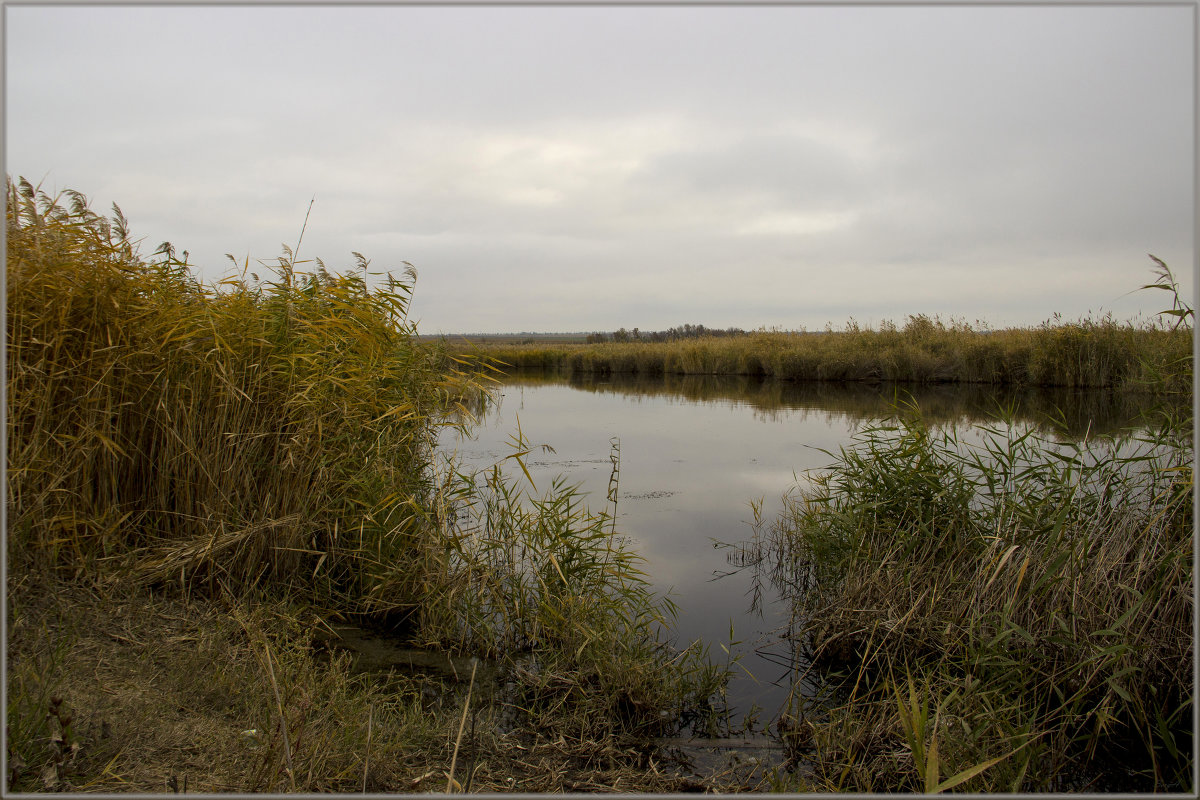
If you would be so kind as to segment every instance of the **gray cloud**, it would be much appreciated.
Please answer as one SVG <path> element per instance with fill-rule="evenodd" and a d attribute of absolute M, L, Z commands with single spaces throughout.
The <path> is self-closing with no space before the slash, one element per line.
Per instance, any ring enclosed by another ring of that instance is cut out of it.
<path fill-rule="evenodd" d="M 317 197 L 302 253 L 347 266 L 358 249 L 382 269 L 416 262 L 421 274 L 414 310 L 428 331 L 655 328 L 691 321 L 712 325 L 811 327 L 924 312 L 1019 325 L 1108 307 L 1123 315 L 1156 310 L 1160 297 L 1124 294 L 1147 278 L 1147 250 L 1175 265 L 1190 293 L 1194 249 L 1193 10 L 1185 7 L 789 7 L 783 8 L 23 7 L 7 8 L 6 170 L 94 196 L 97 209 L 118 201 L 151 246 L 170 238 L 213 280 L 230 268 L 223 254 L 270 260 L 298 235 L 310 198 Z"/>

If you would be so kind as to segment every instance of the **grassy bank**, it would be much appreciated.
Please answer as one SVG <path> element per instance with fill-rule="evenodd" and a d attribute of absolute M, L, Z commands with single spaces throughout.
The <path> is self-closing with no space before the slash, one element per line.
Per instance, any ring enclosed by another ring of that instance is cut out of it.
<path fill-rule="evenodd" d="M 893 381 L 925 384 L 947 382 L 1031 386 L 1107 387 L 1140 391 L 1163 386 L 1160 377 L 1165 366 L 1191 353 L 1191 335 L 1160 325 L 1136 326 L 1107 317 L 1029 328 L 978 332 L 965 323 L 946 324 L 919 314 L 900 327 L 885 323 L 876 331 L 851 324 L 846 330 L 817 333 L 759 333 L 735 337 L 712 337 L 666 342 L 637 342 L 571 345 L 490 345 L 461 351 L 481 353 L 514 368 L 550 369 L 573 374 L 633 373 L 646 375 L 685 374 L 753 375 L 804 381 Z M 1176 390 L 1187 388 L 1176 383 L 1167 388 Z"/>
<path fill-rule="evenodd" d="M 1193 452 L 1191 418 L 1166 415 L 1145 431 L 1070 446 L 1003 419 L 977 441 L 957 441 L 952 432 L 932 430 L 913 407 L 862 432 L 812 484 L 790 495 L 768 538 L 779 582 L 791 588 L 796 620 L 789 634 L 830 687 L 828 698 L 796 698 L 792 714 L 780 726 L 796 760 L 809 764 L 815 778 L 803 787 L 885 791 L 1191 790 L 1193 761 Z M 1191 358 L 1174 363 L 1178 382 L 1191 386 Z"/>
<path fill-rule="evenodd" d="M 366 281 L 367 259 L 346 276 L 298 259 L 299 241 L 259 277 L 248 269 L 216 286 L 201 285 L 168 243 L 143 259 L 118 208 L 110 219 L 92 212 L 81 194 L 47 197 L 23 180 L 7 186 L 7 538 L 9 650 L 6 784 L 9 789 L 158 790 L 190 774 L 193 790 L 420 790 L 461 786 L 562 790 L 610 780 L 666 788 L 648 767 L 653 737 L 707 711 L 724 678 L 696 647 L 678 653 L 662 639 L 673 609 L 649 590 L 634 556 L 621 547 L 610 514 L 591 511 L 568 486 L 533 487 L 496 470 L 485 479 L 437 464 L 433 445 L 439 428 L 463 419 L 487 383 L 478 370 L 435 347 L 418 346 L 407 312 L 416 272 Z M 412 687 L 367 681 L 313 648 L 313 633 L 346 619 L 427 646 L 488 659 L 505 684 L 508 734 L 494 728 L 501 707 L 480 701 L 491 687 L 469 683 L 431 716 Z M 528 448 L 517 440 L 510 462 L 516 473 Z M 553 769 L 549 781 L 533 778 L 540 757 Z"/>
<path fill-rule="evenodd" d="M 110 220 L 91 213 L 81 195 L 48 198 L 24 182 L 8 185 L 7 250 L 8 463 L 6 790 L 109 791 L 669 791 L 762 788 L 730 773 L 701 780 L 671 766 L 655 739 L 686 727 L 711 728 L 726 675 L 700 649 L 667 642 L 673 606 L 653 593 L 607 507 L 596 510 L 562 481 L 535 487 L 524 462 L 532 447 L 518 433 L 503 466 L 476 476 L 436 460 L 435 433 L 480 407 L 487 368 L 417 338 L 406 313 L 416 273 L 366 283 L 364 258 L 348 277 L 298 259 L 299 242 L 259 277 L 247 269 L 219 286 L 202 286 L 169 245 L 141 257 L 118 210 Z M 770 540 L 783 583 L 797 589 L 794 637 L 828 680 L 830 697 L 802 700 L 777 727 L 801 771 L 773 776 L 772 788 L 1030 790 L 1083 787 L 1104 760 L 1130 764 L 1133 787 L 1187 787 L 1192 712 L 1191 422 L 1163 416 L 1140 443 L 1126 436 L 1106 450 L 1080 449 L 1006 423 L 983 445 L 966 446 L 912 413 L 887 424 L 863 430 L 821 481 L 790 498 Z M 1061 370 L 1122 375 L 1115 385 L 1191 393 L 1189 332 L 1131 329 L 1107 321 L 1064 327 Z M 445 677 L 403 670 L 370 675 L 325 641 L 347 621 L 477 665 Z M 880 337 L 985 342 L 999 335 L 951 330 L 919 318 L 904 330 L 816 335 L 811 341 L 854 342 L 866 353 Z M 1145 359 L 1122 373 L 1096 342 L 1109 336 Z M 756 363 L 781 336 L 762 334 Z"/>

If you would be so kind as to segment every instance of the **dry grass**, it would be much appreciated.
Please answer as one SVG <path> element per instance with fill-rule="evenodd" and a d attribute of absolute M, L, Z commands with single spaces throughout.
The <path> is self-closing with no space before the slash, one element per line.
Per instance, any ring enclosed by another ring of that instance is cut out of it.
<path fill-rule="evenodd" d="M 1175 382 L 1165 386 L 1158 377 L 1171 363 L 1191 353 L 1191 335 L 1157 323 L 1141 326 L 1117 322 L 1110 316 L 1073 322 L 1048 322 L 1039 327 L 979 332 L 963 321 L 949 323 L 919 315 L 910 317 L 902 328 L 885 321 L 877 331 L 851 323 L 844 330 L 818 333 L 761 332 L 739 337 L 709 337 L 668 342 L 638 342 L 583 345 L 495 344 L 459 350 L 493 358 L 513 368 L 551 369 L 571 374 L 713 375 L 752 375 L 804 381 L 879 381 L 925 384 L 953 382 L 1027 386 L 1105 387 L 1143 391 L 1184 391 L 1189 388 Z"/>
<path fill-rule="evenodd" d="M 201 287 L 164 246 L 161 261 L 147 262 L 134 253 L 119 216 L 114 223 L 91 212 L 77 195 L 66 208 L 22 182 L 8 190 L 9 542 L 13 567 L 48 569 L 91 579 L 179 580 L 186 586 L 241 588 L 270 583 L 311 594 L 315 600 L 375 613 L 412 606 L 423 587 L 411 581 L 422 556 L 413 510 L 429 490 L 426 471 L 435 427 L 473 381 L 450 371 L 438 352 L 413 346 L 406 311 L 414 273 L 371 290 L 362 275 L 300 274 L 290 248 L 275 268 L 276 280 L 231 279 L 219 287 Z"/>
<path fill-rule="evenodd" d="M 267 281 L 248 270 L 216 287 L 200 285 L 166 242 L 149 261 L 138 254 L 122 216 L 100 217 L 75 192 L 51 199 L 23 180 L 7 185 L 8 535 L 9 601 L 8 786 L 23 789 L 245 791 L 425 790 L 431 787 L 558 790 L 611 783 L 665 789 L 681 778 L 649 769 L 654 735 L 690 705 L 703 705 L 724 679 L 694 649 L 680 656 L 658 639 L 671 610 L 652 594 L 607 516 L 590 512 L 573 489 L 559 484 L 540 497 L 518 490 L 497 470 L 485 488 L 473 476 L 434 469 L 437 428 L 468 418 L 488 386 L 473 363 L 418 344 L 407 311 L 416 271 L 369 285 L 365 257 L 351 275 L 300 271 L 295 248 L 286 248 Z M 463 707 L 428 713 L 414 681 L 376 682 L 313 655 L 312 636 L 332 618 L 374 622 L 423 644 L 499 658 L 521 700 L 515 711 L 497 699 L 471 706 L 469 735 L 462 739 Z"/>
<path fill-rule="evenodd" d="M 831 788 L 932 790 L 946 781 L 973 791 L 1037 791 L 1091 788 L 1188 788 L 1191 778 L 1194 643 L 1192 639 L 1192 451 L 1187 427 L 1165 430 L 1139 443 L 1129 437 L 1072 447 L 1002 424 L 983 444 L 970 446 L 928 429 L 917 416 L 866 429 L 810 489 L 791 497 L 773 532 L 781 560 L 799 585 L 795 636 L 834 692 L 824 703 L 798 698 L 798 717 L 806 722 L 806 757 Z"/>
<path fill-rule="evenodd" d="M 9 585 L 9 786 L 10 790 L 114 793 L 283 792 L 341 792 L 397 792 L 442 792 L 452 774 L 459 790 L 508 792 L 729 790 L 737 784 L 693 776 L 647 746 L 621 745 L 611 738 L 594 736 L 586 724 L 576 732 L 500 731 L 495 718 L 508 710 L 493 702 L 472 703 L 452 771 L 465 691 L 463 685 L 441 687 L 442 702 L 429 703 L 428 676 L 395 674 L 387 681 L 352 672 L 348 655 L 324 657 L 312 647 L 312 610 L 284 603 L 183 600 L 148 591 L 107 595 L 76 585 L 27 577 Z M 270 647 L 275 683 L 264 659 L 264 645 Z M 58 717 L 48 715 L 52 698 L 61 700 Z M 277 686 L 282 700 L 284 728 L 275 695 Z"/>

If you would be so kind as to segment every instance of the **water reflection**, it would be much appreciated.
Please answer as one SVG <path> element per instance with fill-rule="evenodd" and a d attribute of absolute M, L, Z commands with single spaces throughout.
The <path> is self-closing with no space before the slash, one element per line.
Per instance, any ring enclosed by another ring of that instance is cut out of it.
<path fill-rule="evenodd" d="M 719 544 L 753 539 L 755 519 L 772 520 L 782 508 L 781 495 L 806 480 L 805 471 L 822 468 L 863 422 L 891 416 L 897 398 L 911 396 L 931 423 L 976 425 L 993 420 L 997 408 L 1011 408 L 1017 421 L 1038 424 L 1055 417 L 1064 421 L 1063 438 L 1110 432 L 1137 424 L 1141 399 L 1101 392 L 1046 390 L 1016 392 L 979 386 L 906 387 L 794 383 L 741 376 L 627 376 L 562 378 L 535 373 L 508 375 L 491 401 L 478 409 L 479 422 L 466 440 L 447 430 L 441 448 L 457 451 L 466 464 L 485 468 L 512 453 L 509 442 L 519 426 L 532 445 L 551 444 L 554 452 L 532 451 L 525 462 L 538 489 L 546 489 L 559 474 L 580 485 L 596 508 L 605 506 L 609 488 L 611 439 L 620 440 L 620 480 L 617 507 L 618 530 L 630 538 L 647 561 L 645 568 L 659 591 L 670 591 L 679 608 L 677 630 L 681 646 L 699 638 L 707 642 L 716 657 L 740 658 L 728 693 L 736 724 L 757 706 L 765 723 L 786 703 L 793 674 L 788 643 L 776 634 L 790 627 L 790 603 L 780 602 L 778 589 L 748 560 L 748 553 Z"/>
<path fill-rule="evenodd" d="M 508 374 L 504 381 L 516 385 L 568 385 L 580 391 L 621 394 L 632 398 L 651 396 L 686 402 L 747 405 L 762 419 L 775 421 L 781 412 L 806 411 L 825 416 L 826 420 L 876 420 L 890 415 L 897 404 L 915 402 L 929 424 L 978 424 L 993 421 L 1001 410 L 1011 410 L 1015 421 L 1035 424 L 1054 431 L 1063 422 L 1062 436 L 1073 438 L 1114 432 L 1138 426 L 1150 399 L 1137 393 L 1055 387 L 1004 387 L 981 384 L 936 384 L 928 385 L 881 383 L 801 382 L 750 376 L 710 375 L 640 375 L 615 373 L 605 377 L 577 374 L 566 376 L 544 371 L 528 370 Z"/>

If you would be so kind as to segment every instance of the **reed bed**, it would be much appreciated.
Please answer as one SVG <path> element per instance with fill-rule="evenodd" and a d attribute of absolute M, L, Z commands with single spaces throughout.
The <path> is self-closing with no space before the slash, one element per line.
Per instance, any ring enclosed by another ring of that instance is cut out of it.
<path fill-rule="evenodd" d="M 213 286 L 200 284 L 169 242 L 142 258 L 119 208 L 102 217 L 75 191 L 52 198 L 22 179 L 7 183 L 8 575 L 31 576 L 57 594 L 120 609 L 127 598 L 154 592 L 182 603 L 218 603 L 239 620 L 258 608 L 303 618 L 302 626 L 245 622 L 239 680 L 253 680 L 256 724 L 272 733 L 263 760 L 234 758 L 225 747 L 206 748 L 237 781 L 217 788 L 252 790 L 426 787 L 386 772 L 379 761 L 405 742 L 364 738 L 377 724 L 397 724 L 422 748 L 433 734 L 411 719 L 421 713 L 420 698 L 387 696 L 349 681 L 342 666 L 327 675 L 311 657 L 310 630 L 337 616 L 374 624 L 423 644 L 494 659 L 515 687 L 515 724 L 533 748 L 573 736 L 580 752 L 637 781 L 626 758 L 644 766 L 652 734 L 681 725 L 686 712 L 702 713 L 725 680 L 697 647 L 678 652 L 668 640 L 672 606 L 651 593 L 608 515 L 591 513 L 574 488 L 556 482 L 545 494 L 522 491 L 497 468 L 486 481 L 437 465 L 434 446 L 439 428 L 468 422 L 489 390 L 488 366 L 421 344 L 407 312 L 417 273 L 373 274 L 363 256 L 343 275 L 298 258 L 303 235 L 259 278 L 246 261 L 235 275 Z M 59 688 L 83 690 L 79 671 L 104 662 L 72 662 L 62 650 L 72 618 L 69 609 L 36 618 L 64 630 L 57 634 L 22 624 L 9 686 L 9 786 L 53 788 L 115 787 L 138 755 L 106 750 L 102 726 L 84 733 L 44 714 Z M 213 662 L 175 653 L 163 666 L 182 681 Z M 445 764 L 459 765 L 465 711 L 457 716 Z M 19 615 L 39 601 L 9 581 L 10 610 Z M 143 645 L 157 633 L 133 627 L 116 637 Z M 217 674 L 214 693 L 188 702 L 226 703 Z M 375 771 L 355 760 L 359 746 L 370 747 Z M 337 712 L 362 726 L 353 733 L 333 723 Z M 459 779 L 443 767 L 434 768 L 445 787 Z M 138 721 L 161 732 L 164 723 L 139 712 Z M 132 661 L 117 671 L 126 678 L 137 669 Z M 525 472 L 519 446 L 511 463 Z"/>
<path fill-rule="evenodd" d="M 1069 445 L 1002 417 L 977 439 L 959 441 L 952 429 L 931 429 L 914 406 L 899 410 L 894 419 L 863 429 L 809 485 L 790 494 L 768 537 L 778 581 L 789 588 L 797 616 L 788 634 L 827 682 L 828 697 L 799 698 L 780 728 L 796 759 L 809 763 L 814 778 L 803 786 L 820 789 L 1007 792 L 1088 790 L 1191 791 L 1193 776 L 1193 468 L 1192 417 L 1165 415 L 1142 430 Z M 1190 385 L 1191 359 L 1176 362 L 1179 382 Z"/>
<path fill-rule="evenodd" d="M 939 319 L 912 315 L 901 328 L 885 321 L 877 331 L 850 323 L 841 331 L 795 333 L 763 332 L 733 337 L 706 337 L 668 342 L 635 342 L 580 345 L 489 345 L 472 350 L 516 369 L 552 369 L 571 374 L 630 373 L 644 375 L 750 375 L 801 381 L 845 381 L 931 383 L 977 383 L 989 385 L 1099 387 L 1147 391 L 1188 389 L 1177 382 L 1165 386 L 1160 379 L 1165 367 L 1192 352 L 1190 334 L 1155 322 L 1140 326 L 1119 322 L 1108 316 L 1071 322 L 1050 321 L 1038 327 L 980 331 L 963 322 L 945 323 Z"/>
<path fill-rule="evenodd" d="M 427 468 L 436 427 L 476 378 L 448 370 L 444 354 L 411 345 L 407 306 L 416 272 L 369 289 L 363 269 L 355 274 L 303 273 L 291 247 L 277 262 L 272 281 L 244 275 L 205 288 L 165 242 L 151 262 L 136 255 L 119 207 L 112 222 L 90 211 L 83 196 L 68 192 L 69 208 L 22 182 L 8 185 L 8 363 L 9 555 L 13 566 L 49 568 L 77 578 L 176 580 L 186 587 L 223 585 L 233 591 L 270 582 L 355 611 L 383 611 L 413 606 L 423 590 L 412 578 L 422 549 L 413 511 L 430 492 Z"/>

